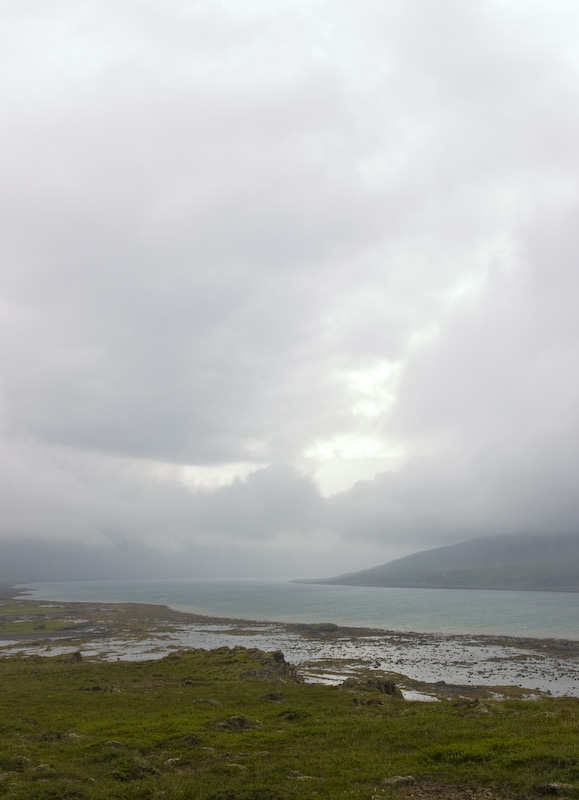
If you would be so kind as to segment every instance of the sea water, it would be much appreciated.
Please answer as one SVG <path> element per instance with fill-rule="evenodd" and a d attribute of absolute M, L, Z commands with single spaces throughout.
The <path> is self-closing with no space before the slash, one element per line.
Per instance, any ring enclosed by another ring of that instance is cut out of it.
<path fill-rule="evenodd" d="M 378 628 L 384 630 L 455 634 L 483 634 L 579 640 L 579 593 L 569 593 L 447 589 L 424 589 L 322 585 L 295 583 L 285 579 L 191 579 L 187 580 L 78 581 L 26 584 L 30 598 L 35 600 L 89 602 L 126 602 L 160 604 L 179 610 L 216 617 L 287 622 L 331 622 L 345 626 Z"/>

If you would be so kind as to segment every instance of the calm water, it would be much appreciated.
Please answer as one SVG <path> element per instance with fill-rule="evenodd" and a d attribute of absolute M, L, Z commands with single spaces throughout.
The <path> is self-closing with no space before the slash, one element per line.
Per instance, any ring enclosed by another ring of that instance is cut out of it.
<path fill-rule="evenodd" d="M 165 580 L 63 582 L 27 584 L 33 599 L 56 601 L 103 602 L 131 602 L 163 604 L 176 609 L 214 616 L 289 622 L 328 622 L 359 627 L 374 627 L 386 630 L 426 632 L 488 634 L 579 639 L 579 593 L 524 592 L 334 586 L 292 583 L 285 579 L 196 579 L 192 580 Z"/>

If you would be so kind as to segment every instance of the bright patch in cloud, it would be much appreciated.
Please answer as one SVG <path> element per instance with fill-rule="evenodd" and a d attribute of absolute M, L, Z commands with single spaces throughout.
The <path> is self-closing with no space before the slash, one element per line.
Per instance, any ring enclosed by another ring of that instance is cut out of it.
<path fill-rule="evenodd" d="M 316 458 L 324 460 L 337 459 L 353 459 L 385 457 L 397 457 L 402 455 L 402 448 L 389 448 L 384 442 L 377 438 L 344 434 L 335 437 L 329 440 L 317 442 L 304 453 L 307 458 Z"/>
<path fill-rule="evenodd" d="M 350 387 L 357 395 L 363 398 L 354 406 L 353 410 L 356 415 L 364 417 L 377 417 L 390 411 L 396 401 L 396 393 L 402 370 L 402 364 L 383 362 L 371 369 L 354 371 L 347 374 Z"/>

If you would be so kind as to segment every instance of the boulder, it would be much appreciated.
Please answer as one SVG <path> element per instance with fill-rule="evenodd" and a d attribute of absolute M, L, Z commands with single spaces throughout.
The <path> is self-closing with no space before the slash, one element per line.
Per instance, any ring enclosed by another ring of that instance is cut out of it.
<path fill-rule="evenodd" d="M 350 687 L 363 686 L 374 689 L 393 698 L 403 700 L 404 698 L 402 692 L 392 680 L 381 678 L 370 678 L 364 681 L 353 677 L 349 677 L 342 682 L 342 686 Z"/>

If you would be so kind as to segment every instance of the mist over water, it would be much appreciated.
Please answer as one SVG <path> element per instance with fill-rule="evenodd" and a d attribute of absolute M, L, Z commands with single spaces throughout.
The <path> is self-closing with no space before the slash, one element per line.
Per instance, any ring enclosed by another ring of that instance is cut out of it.
<path fill-rule="evenodd" d="M 386 630 L 457 634 L 490 634 L 579 640 L 579 594 L 570 593 L 475 590 L 423 589 L 296 584 L 283 579 L 194 579 L 186 580 L 82 581 L 27 584 L 31 599 L 53 601 L 150 603 L 166 605 L 175 609 L 209 616 L 287 622 L 329 622 L 354 627 L 372 627 Z"/>

